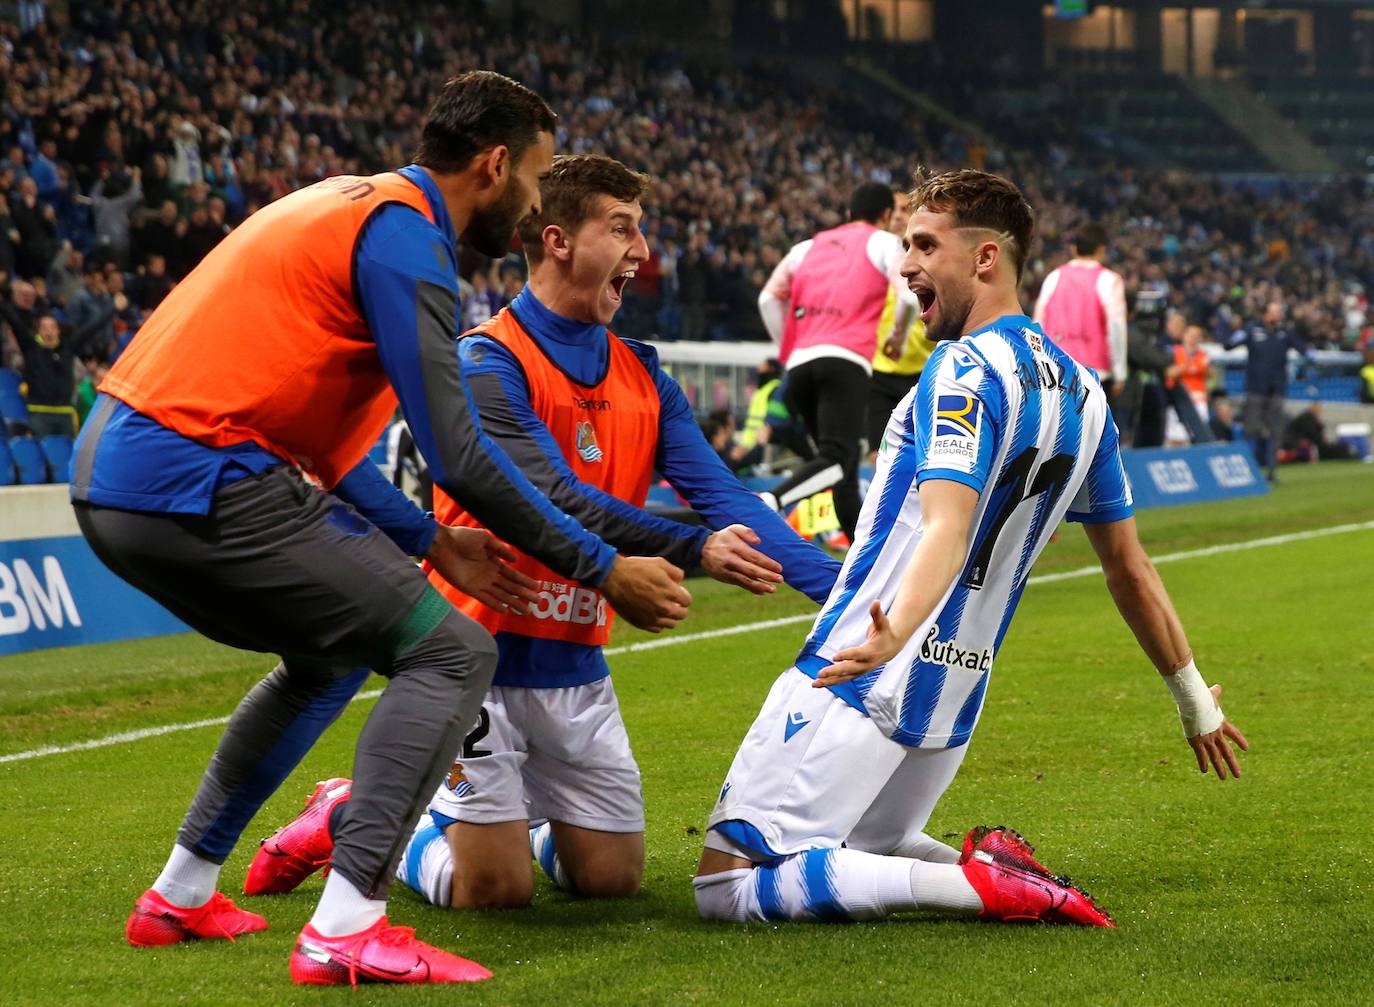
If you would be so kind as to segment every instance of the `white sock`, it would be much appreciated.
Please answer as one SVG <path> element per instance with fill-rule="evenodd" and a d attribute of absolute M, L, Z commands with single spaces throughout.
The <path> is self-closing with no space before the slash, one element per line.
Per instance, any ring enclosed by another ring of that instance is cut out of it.
<path fill-rule="evenodd" d="M 960 851 L 923 833 L 918 833 L 914 836 L 909 836 L 895 849 L 891 851 L 891 855 L 942 864 L 957 864 L 960 856 Z"/>
<path fill-rule="evenodd" d="M 917 860 L 912 862 L 909 877 L 912 908 L 923 910 L 936 910 L 960 913 L 977 913 L 983 910 L 983 903 L 967 879 L 961 866 Z"/>
<path fill-rule="evenodd" d="M 418 823 L 397 866 L 396 877 L 431 904 L 444 908 L 451 908 L 452 902 L 453 858 L 448 838 L 428 814 L 424 814 Z"/>
<path fill-rule="evenodd" d="M 532 856 L 537 861 L 548 878 L 561 890 L 574 893 L 576 889 L 558 857 L 555 846 L 551 823 L 546 823 L 530 829 L 530 843 Z"/>
<path fill-rule="evenodd" d="M 896 911 L 915 908 L 911 880 L 911 860 L 846 849 L 817 849 L 790 856 L 772 864 L 696 878 L 694 884 L 699 911 L 704 918 L 735 921 L 806 920 L 871 920 L 885 917 Z"/>
<path fill-rule="evenodd" d="M 152 887 L 168 902 L 176 906 L 189 908 L 204 905 L 213 895 L 216 889 L 221 865 L 203 858 L 177 843 L 173 848 L 166 865 Z"/>
<path fill-rule="evenodd" d="M 331 871 L 326 881 L 324 891 L 310 923 L 322 936 L 335 937 L 357 933 L 370 927 L 386 913 L 386 901 L 367 898 L 358 888 L 338 871 Z"/>

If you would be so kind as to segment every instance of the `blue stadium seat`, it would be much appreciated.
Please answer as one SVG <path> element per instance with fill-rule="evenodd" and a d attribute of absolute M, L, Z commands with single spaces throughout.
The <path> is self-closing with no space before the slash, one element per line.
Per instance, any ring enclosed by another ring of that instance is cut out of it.
<path fill-rule="evenodd" d="M 57 483 L 68 481 L 68 476 L 73 449 L 73 439 L 70 435 L 45 435 L 41 440 L 40 445 L 47 462 L 51 481 Z"/>
<path fill-rule="evenodd" d="M 21 392 L 21 379 L 19 374 L 12 370 L 0 368 L 0 417 L 6 425 L 23 425 L 26 429 L 30 420 L 26 402 Z"/>
<path fill-rule="evenodd" d="M 13 485 L 17 482 L 18 478 L 14 462 L 9 450 L 7 441 L 0 437 L 0 487 Z"/>
<path fill-rule="evenodd" d="M 23 484 L 41 484 L 47 482 L 47 464 L 39 443 L 30 436 L 16 436 L 9 439 L 9 450 L 18 469 L 19 482 Z"/>

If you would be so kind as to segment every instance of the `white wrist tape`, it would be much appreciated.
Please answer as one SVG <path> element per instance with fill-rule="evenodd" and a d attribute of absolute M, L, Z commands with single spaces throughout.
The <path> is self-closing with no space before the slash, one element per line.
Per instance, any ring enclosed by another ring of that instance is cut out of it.
<path fill-rule="evenodd" d="M 1181 719 L 1185 738 L 1211 733 L 1219 729 L 1225 721 L 1223 713 L 1200 674 L 1192 659 L 1187 664 L 1171 675 L 1162 677 L 1173 696 Z"/>

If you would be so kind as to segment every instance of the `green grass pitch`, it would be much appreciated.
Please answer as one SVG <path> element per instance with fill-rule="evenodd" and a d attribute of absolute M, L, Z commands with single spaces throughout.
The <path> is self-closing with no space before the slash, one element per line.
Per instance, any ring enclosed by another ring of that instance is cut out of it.
<path fill-rule="evenodd" d="M 936 811 L 929 830 L 953 842 L 976 823 L 1013 824 L 1035 842 L 1044 861 L 1086 885 L 1120 921 L 1115 931 L 995 926 L 918 914 L 864 925 L 705 925 L 695 917 L 690 885 L 704 821 L 738 740 L 805 633 L 804 623 L 613 656 L 614 676 L 644 778 L 649 825 L 645 889 L 637 899 L 600 903 L 571 900 L 541 882 L 530 910 L 485 914 L 434 910 L 397 885 L 390 917 L 491 967 L 497 978 L 478 987 L 303 989 L 289 985 L 286 957 L 321 888 L 316 878 L 290 896 L 242 900 L 271 920 L 270 931 L 240 940 L 134 951 L 123 944 L 122 925 L 134 898 L 155 876 L 219 730 L 213 726 L 0 766 L 0 1004 L 710 1004 L 1034 1003 L 1139 1004 L 1369 1002 L 1374 909 L 1369 824 L 1374 763 L 1374 530 L 1365 529 L 1160 565 L 1206 676 L 1225 685 L 1224 706 L 1254 744 L 1238 783 L 1198 775 L 1167 693 L 1130 639 L 1097 575 L 1034 585 L 1027 592 L 1000 656 L 982 720 L 961 773 Z M 0 659 L 0 755 L 224 715 L 273 661 L 184 636 Z M 1282 472 L 1283 481 L 1268 498 L 1143 512 L 1141 534 L 1155 555 L 1374 519 L 1374 466 L 1332 464 Z M 354 703 L 265 809 L 225 867 L 223 889 L 234 894 L 258 839 L 294 813 L 315 779 L 349 772 L 352 744 L 371 702 Z M 688 633 L 806 612 L 810 605 L 794 594 L 759 601 L 698 580 Z M 1091 564 L 1083 533 L 1069 526 L 1040 560 L 1037 575 Z M 617 645 L 643 638 L 621 628 Z"/>

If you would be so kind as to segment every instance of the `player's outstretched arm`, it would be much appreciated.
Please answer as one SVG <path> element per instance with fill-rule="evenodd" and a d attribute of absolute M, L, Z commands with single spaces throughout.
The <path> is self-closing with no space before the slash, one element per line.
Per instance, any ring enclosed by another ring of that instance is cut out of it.
<path fill-rule="evenodd" d="M 707 441 L 679 384 L 663 371 L 651 346 L 627 340 L 652 374 L 660 397 L 660 420 L 656 468 L 713 532 L 703 542 L 698 564 L 710 577 L 760 595 L 773 593 L 777 584 L 784 581 L 819 604 L 825 601 L 838 575 L 840 564 L 824 552 L 795 534 L 786 521 L 746 488 L 724 464 Z"/>
<path fill-rule="evenodd" d="M 1083 526 L 1101 562 L 1113 600 L 1144 651 L 1160 673 L 1174 697 L 1189 745 L 1193 748 L 1201 772 L 1206 773 L 1209 762 L 1220 779 L 1241 776 L 1240 764 L 1231 743 L 1248 752 L 1248 743 L 1240 730 L 1226 720 L 1218 702 L 1222 687 L 1215 685 L 1208 689 L 1196 667 L 1184 630 L 1160 577 L 1138 539 L 1134 517 Z"/>

